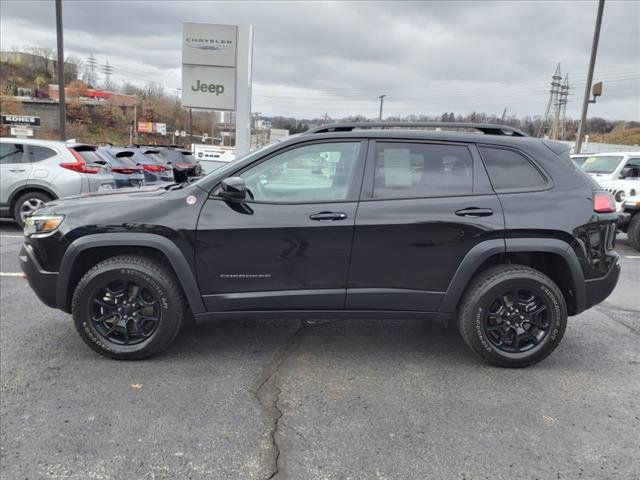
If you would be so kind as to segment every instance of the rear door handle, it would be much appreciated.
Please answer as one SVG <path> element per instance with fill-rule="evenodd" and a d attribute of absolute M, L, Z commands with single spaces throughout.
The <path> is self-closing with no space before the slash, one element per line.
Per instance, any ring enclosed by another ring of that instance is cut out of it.
<path fill-rule="evenodd" d="M 330 221 L 343 220 L 347 218 L 347 214 L 342 212 L 318 212 L 320 213 L 313 214 L 309 216 L 310 219 L 320 221 Z"/>
<path fill-rule="evenodd" d="M 454 213 L 459 216 L 472 217 L 481 217 L 490 216 L 494 214 L 493 210 L 488 208 L 483 208 L 471 207 L 464 209 L 458 210 Z"/>
<path fill-rule="evenodd" d="M 24 172 L 27 170 L 25 169 L 20 169 L 16 168 L 14 169 L 9 169 L 10 172 Z"/>

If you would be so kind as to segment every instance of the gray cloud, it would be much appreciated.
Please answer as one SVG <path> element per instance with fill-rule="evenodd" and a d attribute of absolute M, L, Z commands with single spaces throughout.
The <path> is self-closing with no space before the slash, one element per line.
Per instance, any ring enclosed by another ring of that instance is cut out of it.
<path fill-rule="evenodd" d="M 117 79 L 162 81 L 170 92 L 180 85 L 180 35 L 182 21 L 253 24 L 255 28 L 254 74 L 254 109 L 266 113 L 305 116 L 361 114 L 375 116 L 377 95 L 387 93 L 386 113 L 395 114 L 485 111 L 496 114 L 506 108 L 517 115 L 541 114 L 546 106 L 549 78 L 558 61 L 569 75 L 573 87 L 567 112 L 576 117 L 584 87 L 596 7 L 596 2 L 361 2 L 339 3 L 299 2 L 167 2 L 64 1 L 65 45 L 67 52 L 85 57 L 92 53 L 115 66 Z M 607 0 L 595 78 L 605 80 L 605 94 L 590 110 L 591 115 L 640 120 L 640 2 Z M 3 1 L 0 8 L 2 49 L 25 44 L 56 47 L 53 2 Z"/>

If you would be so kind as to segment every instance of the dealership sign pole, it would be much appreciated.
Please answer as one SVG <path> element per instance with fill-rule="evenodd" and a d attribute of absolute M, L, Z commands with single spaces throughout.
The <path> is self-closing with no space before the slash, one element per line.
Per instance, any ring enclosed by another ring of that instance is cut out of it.
<path fill-rule="evenodd" d="M 249 152 L 250 136 L 251 85 L 253 26 L 221 25 L 185 22 L 183 26 L 182 63 L 182 107 L 236 112 L 236 155 L 242 155 Z"/>

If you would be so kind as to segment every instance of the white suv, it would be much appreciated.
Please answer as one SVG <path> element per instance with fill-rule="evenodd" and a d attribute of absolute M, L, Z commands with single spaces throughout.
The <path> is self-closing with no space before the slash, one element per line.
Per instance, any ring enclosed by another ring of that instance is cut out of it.
<path fill-rule="evenodd" d="M 588 174 L 604 188 L 614 195 L 616 202 L 621 203 L 627 197 L 640 194 L 640 152 L 614 152 L 610 153 L 603 153 L 591 155 L 573 155 L 574 161 L 576 161 L 575 157 L 586 157 L 580 167 L 584 172 Z"/>
<path fill-rule="evenodd" d="M 114 188 L 114 181 L 109 167 L 104 160 L 95 153 L 95 146 L 57 141 L 8 138 L 0 138 L 0 216 L 14 218 L 22 227 L 25 217 L 51 200 L 94 191 Z"/>

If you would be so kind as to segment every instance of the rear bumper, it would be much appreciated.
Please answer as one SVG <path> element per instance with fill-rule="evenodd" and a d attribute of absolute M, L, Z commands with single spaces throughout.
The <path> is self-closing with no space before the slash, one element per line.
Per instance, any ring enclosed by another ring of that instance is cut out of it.
<path fill-rule="evenodd" d="M 24 244 L 19 254 L 20 266 L 26 277 L 29 284 L 40 300 L 49 307 L 58 308 L 56 300 L 56 288 L 58 277 L 58 272 L 50 272 L 43 269 L 34 254 L 32 247 Z"/>
<path fill-rule="evenodd" d="M 615 258 L 612 262 L 608 272 L 602 277 L 594 279 L 585 280 L 586 306 L 587 309 L 592 307 L 604 301 L 612 292 L 616 286 L 620 275 L 621 268 L 618 255 L 616 253 Z"/>

